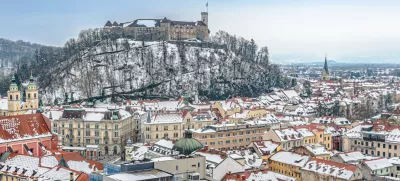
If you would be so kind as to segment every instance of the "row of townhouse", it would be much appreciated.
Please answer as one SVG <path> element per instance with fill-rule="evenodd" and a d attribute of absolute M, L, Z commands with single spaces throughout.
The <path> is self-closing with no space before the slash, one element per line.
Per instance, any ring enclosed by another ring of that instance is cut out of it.
<path fill-rule="evenodd" d="M 359 151 L 366 155 L 390 158 L 400 156 L 400 131 L 398 126 L 392 126 L 385 124 L 363 124 L 355 127 L 347 131 L 343 138 L 343 151 Z"/>
<path fill-rule="evenodd" d="M 362 180 L 362 173 L 361 169 L 354 165 L 332 161 L 330 160 L 315 158 L 310 158 L 309 156 L 295 153 L 293 152 L 281 151 L 271 156 L 269 160 L 270 164 L 269 168 L 273 171 L 287 176 L 296 178 L 297 181 L 306 180 L 314 181 L 325 180 L 336 180 L 340 181 L 351 180 Z"/>
<path fill-rule="evenodd" d="M 322 124 L 307 124 L 309 125 L 296 126 L 292 128 L 276 129 L 271 129 L 266 132 L 265 133 L 263 138 L 264 140 L 271 139 L 276 142 L 280 142 L 282 150 L 286 150 L 287 151 L 299 146 L 306 144 L 320 144 L 324 146 L 328 150 L 332 150 L 332 146 L 334 141 L 332 138 L 333 133 Z"/>

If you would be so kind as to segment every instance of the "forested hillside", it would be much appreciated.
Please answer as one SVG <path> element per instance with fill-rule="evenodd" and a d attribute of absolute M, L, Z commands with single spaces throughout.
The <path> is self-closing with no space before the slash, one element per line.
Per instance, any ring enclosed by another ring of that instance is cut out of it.
<path fill-rule="evenodd" d="M 41 98 L 44 103 L 58 103 L 85 100 L 93 101 L 108 98 L 112 101 L 116 101 L 137 96 L 158 96 L 170 98 L 175 98 L 185 94 L 198 94 L 200 98 L 211 99 L 223 99 L 233 96 L 255 96 L 268 91 L 273 87 L 283 87 L 289 85 L 289 80 L 282 79 L 278 66 L 269 63 L 269 54 L 267 46 L 259 48 L 254 41 L 230 35 L 222 31 L 216 33 L 208 43 L 197 43 L 182 41 L 171 42 L 161 41 L 135 41 L 125 37 L 123 31 L 106 31 L 99 29 L 90 29 L 81 32 L 78 38 L 69 40 L 63 48 L 44 47 L 39 50 L 25 66 L 32 69 L 37 78 L 41 93 Z M 24 73 L 21 69 L 18 73 L 24 77 Z"/>

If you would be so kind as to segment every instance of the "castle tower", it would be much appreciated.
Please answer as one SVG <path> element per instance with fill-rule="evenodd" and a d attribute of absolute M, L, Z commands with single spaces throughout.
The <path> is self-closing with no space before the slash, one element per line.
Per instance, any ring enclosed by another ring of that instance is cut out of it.
<path fill-rule="evenodd" d="M 208 27 L 208 12 L 201 12 L 201 21 L 203 21 Z"/>
<path fill-rule="evenodd" d="M 322 80 L 330 80 L 330 76 L 328 68 L 327 57 L 326 53 L 325 56 L 324 70 L 322 72 L 321 76 Z"/>
<path fill-rule="evenodd" d="M 20 112 L 20 101 L 21 95 L 20 97 L 20 92 L 16 83 L 15 76 L 12 77 L 12 82 L 10 86 L 8 93 L 7 91 L 8 99 L 8 115 L 12 116 L 14 115 L 18 115 Z"/>
<path fill-rule="evenodd" d="M 28 110 L 32 110 L 32 109 L 36 110 L 38 107 L 38 92 L 37 87 L 35 83 L 31 72 L 30 80 L 27 86 L 26 93 L 26 102 L 24 106 L 24 109 Z"/>

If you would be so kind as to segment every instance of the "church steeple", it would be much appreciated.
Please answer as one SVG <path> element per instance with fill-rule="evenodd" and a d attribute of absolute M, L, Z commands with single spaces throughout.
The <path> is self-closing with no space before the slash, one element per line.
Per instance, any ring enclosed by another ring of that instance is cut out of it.
<path fill-rule="evenodd" d="M 326 74 L 329 74 L 328 66 L 327 59 L 327 54 L 325 54 L 325 59 L 324 70 Z"/>

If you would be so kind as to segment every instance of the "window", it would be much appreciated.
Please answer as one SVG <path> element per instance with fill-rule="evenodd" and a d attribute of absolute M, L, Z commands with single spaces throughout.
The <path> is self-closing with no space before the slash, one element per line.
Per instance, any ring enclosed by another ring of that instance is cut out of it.
<path fill-rule="evenodd" d="M 361 141 L 361 145 L 364 145 L 364 141 Z"/>
<path fill-rule="evenodd" d="M 386 156 L 385 152 L 382 152 L 384 158 L 385 156 L 386 158 Z"/>
<path fill-rule="evenodd" d="M 230 140 L 226 140 L 226 144 L 230 144 Z"/>
<path fill-rule="evenodd" d="M 78 132 L 78 136 L 81 136 L 81 132 L 79 130 Z"/>
<path fill-rule="evenodd" d="M 397 150 L 397 145 L 394 145 L 394 150 Z"/>
<path fill-rule="evenodd" d="M 34 93 L 34 97 L 36 100 L 37 95 L 36 97 L 36 93 Z"/>
<path fill-rule="evenodd" d="M 389 144 L 389 149 L 392 149 L 392 145 Z"/>
<path fill-rule="evenodd" d="M 357 144 L 357 140 L 356 141 L 355 139 L 354 144 Z"/>
<path fill-rule="evenodd" d="M 86 144 L 90 144 L 90 139 L 86 139 Z"/>
<path fill-rule="evenodd" d="M 156 126 L 156 131 L 158 131 L 158 126 Z"/>
<path fill-rule="evenodd" d="M 164 131 L 167 131 L 168 130 L 168 126 L 164 126 Z"/>
<path fill-rule="evenodd" d="M 78 128 L 80 128 L 81 127 L 79 122 L 78 124 Z"/>
<path fill-rule="evenodd" d="M 378 148 L 380 148 L 380 143 L 378 143 Z M 378 156 L 379 156 L 379 155 L 378 154 Z"/>
<path fill-rule="evenodd" d="M 174 127 L 174 130 L 178 130 L 178 126 L 176 124 Z"/>
<path fill-rule="evenodd" d="M 98 137 L 99 135 L 99 131 L 95 131 L 95 136 Z"/>
<path fill-rule="evenodd" d="M 62 127 L 64 128 L 64 123 L 62 123 Z"/>
<path fill-rule="evenodd" d="M 69 124 L 69 128 L 73 128 L 73 125 L 71 124 Z"/>
<path fill-rule="evenodd" d="M 90 128 L 90 124 L 86 124 L 86 128 L 90 129 L 88 128 Z"/>
<path fill-rule="evenodd" d="M 178 133 L 174 133 L 174 136 L 175 138 L 178 137 Z"/>
<path fill-rule="evenodd" d="M 176 165 L 176 170 L 178 170 L 178 165 Z"/>
<path fill-rule="evenodd" d="M 16 100 L 20 99 L 19 98 L 18 94 L 17 96 L 16 94 Z"/>
<path fill-rule="evenodd" d="M 377 156 L 380 156 L 380 151 L 377 151 Z"/>
<path fill-rule="evenodd" d="M 320 134 L 320 138 L 322 138 L 322 134 Z"/>
<path fill-rule="evenodd" d="M 97 144 L 99 144 L 99 139 L 95 139 L 95 144 L 99 145 Z"/>
<path fill-rule="evenodd" d="M 86 136 L 90 136 L 90 131 L 86 131 Z"/>
<path fill-rule="evenodd" d="M 10 100 L 12 100 L 12 95 L 10 95 Z"/>
<path fill-rule="evenodd" d="M 114 126 L 115 130 L 118 130 L 118 124 L 115 124 Z"/>
<path fill-rule="evenodd" d="M 365 142 L 365 145 L 368 146 L 368 142 Z"/>
<path fill-rule="evenodd" d="M 118 135 L 118 131 L 115 131 L 114 133 L 114 137 L 118 137 L 119 133 Z"/>
<path fill-rule="evenodd" d="M 105 129 L 108 129 L 108 125 L 105 125 Z"/>
<path fill-rule="evenodd" d="M 150 131 L 150 127 L 146 127 L 146 131 Z"/>
<path fill-rule="evenodd" d="M 95 129 L 99 129 L 99 125 L 97 123 L 95 126 Z"/>
<path fill-rule="evenodd" d="M 328 137 L 328 140 L 330 140 L 330 137 Z"/>
<path fill-rule="evenodd" d="M 387 147 L 386 146 L 386 144 L 383 144 L 383 148 Z"/>

